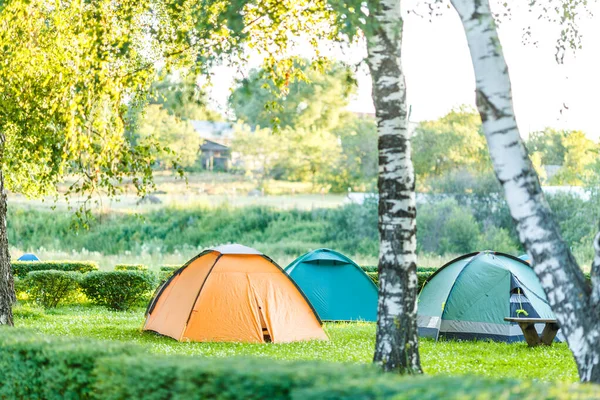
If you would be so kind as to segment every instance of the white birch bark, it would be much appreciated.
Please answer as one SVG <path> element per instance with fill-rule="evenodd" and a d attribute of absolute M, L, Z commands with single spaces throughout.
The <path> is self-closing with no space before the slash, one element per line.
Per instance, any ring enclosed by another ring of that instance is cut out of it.
<path fill-rule="evenodd" d="M 379 296 L 376 344 L 374 359 L 384 370 L 410 374 L 422 373 L 419 356 L 417 323 L 416 224 L 415 181 L 411 157 L 411 150 L 407 119 L 406 88 L 401 62 L 402 24 L 399 0 L 379 0 L 373 14 L 374 30 L 367 39 L 368 56 L 367 60 L 371 74 L 378 129 L 379 173 L 378 177 L 380 250 L 379 259 Z"/>
<path fill-rule="evenodd" d="M 540 280 L 577 364 L 581 381 L 600 382 L 600 322 L 596 308 L 592 303 L 590 287 L 586 283 L 582 272 L 559 232 L 559 228 L 543 195 L 538 177 L 532 165 L 518 130 L 514 113 L 508 68 L 504 58 L 495 23 L 487 0 L 450 0 L 460 15 L 470 50 L 476 78 L 476 100 L 496 175 L 502 186 L 521 241 L 531 258 L 534 269 Z"/>

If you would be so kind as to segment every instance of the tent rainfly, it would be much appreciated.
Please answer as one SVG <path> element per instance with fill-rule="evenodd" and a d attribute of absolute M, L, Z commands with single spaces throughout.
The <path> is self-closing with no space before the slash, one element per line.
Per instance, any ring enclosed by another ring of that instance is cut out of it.
<path fill-rule="evenodd" d="M 166 282 L 161 286 L 148 306 L 144 330 L 151 331 L 182 341 L 285 342 L 319 339 L 324 340 L 328 339 L 314 310 L 301 291 L 284 271 L 271 259 L 255 249 L 240 245 L 224 245 L 202 252 L 182 267 Z"/>
<path fill-rule="evenodd" d="M 305 254 L 299 257 L 284 269 L 296 283 L 301 288 L 315 308 L 320 318 L 327 321 L 352 321 L 357 320 L 376 321 L 377 314 L 378 291 L 376 286 L 366 273 L 355 263 L 347 257 L 335 251 L 327 249 L 318 249 Z"/>
<path fill-rule="evenodd" d="M 25 253 L 16 260 L 19 261 L 40 261 L 40 260 L 35 254 L 31 253 Z"/>
<path fill-rule="evenodd" d="M 484 252 L 467 254 L 453 260 L 443 266 L 429 278 L 420 294 L 418 302 L 418 327 L 420 336 L 436 338 L 442 337 L 454 339 L 488 339 L 505 342 L 524 341 L 521 329 L 517 324 L 504 321 L 504 317 L 538 318 L 555 319 L 537 276 L 527 262 L 513 256 L 496 252 L 486 251 Z M 545 324 L 535 324 L 539 334 L 543 329 Z"/>

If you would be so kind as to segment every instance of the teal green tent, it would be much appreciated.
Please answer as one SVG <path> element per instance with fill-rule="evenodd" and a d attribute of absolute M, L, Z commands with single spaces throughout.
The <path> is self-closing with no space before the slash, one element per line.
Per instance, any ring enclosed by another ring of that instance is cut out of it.
<path fill-rule="evenodd" d="M 335 251 L 327 249 L 318 249 L 302 255 L 284 269 L 302 290 L 317 312 L 322 321 L 352 321 L 356 320 L 377 321 L 377 309 L 378 291 L 376 286 L 366 273 L 355 263 L 347 257 Z"/>
<path fill-rule="evenodd" d="M 489 339 L 508 342 L 523 340 L 522 332 L 517 324 L 504 321 L 504 317 L 555 318 L 551 310 L 544 292 L 537 277 L 529 264 L 519 258 L 496 252 L 487 251 L 464 255 L 446 264 L 429 278 L 419 296 L 418 305 L 418 321 L 419 333 L 422 337 L 465 339 Z M 535 326 L 540 333 L 544 324 L 539 324 Z"/>

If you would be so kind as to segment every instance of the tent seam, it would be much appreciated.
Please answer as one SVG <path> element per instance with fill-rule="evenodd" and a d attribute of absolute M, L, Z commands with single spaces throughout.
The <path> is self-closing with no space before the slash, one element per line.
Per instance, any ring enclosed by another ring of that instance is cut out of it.
<path fill-rule="evenodd" d="M 152 301 L 149 305 L 146 311 L 145 315 L 146 317 L 153 312 L 157 301 L 163 293 L 166 288 L 172 281 L 176 276 L 181 274 L 189 265 L 202 256 L 213 251 L 211 250 L 205 250 L 190 260 L 172 274 L 166 282 L 157 289 L 154 296 Z"/>
<path fill-rule="evenodd" d="M 196 304 L 203 289 L 206 283 L 214 268 L 220 259 L 223 255 L 224 254 L 219 253 L 218 257 L 215 260 L 213 264 L 207 274 L 195 298 L 194 302 L 192 304 L 190 311 L 180 338 L 180 340 L 182 339 L 184 335 L 190 320 L 194 309 L 195 304 Z"/>
<path fill-rule="evenodd" d="M 463 268 L 456 277 L 449 291 L 445 301 L 444 304 L 445 306 L 446 305 L 455 287 L 458 280 L 463 273 L 469 265 L 471 265 L 476 258 L 485 253 L 481 252 L 479 252 L 470 260 L 467 262 Z M 443 318 L 446 312 L 446 307 L 444 306 L 444 308 L 440 316 L 440 321 L 443 321 Z"/>

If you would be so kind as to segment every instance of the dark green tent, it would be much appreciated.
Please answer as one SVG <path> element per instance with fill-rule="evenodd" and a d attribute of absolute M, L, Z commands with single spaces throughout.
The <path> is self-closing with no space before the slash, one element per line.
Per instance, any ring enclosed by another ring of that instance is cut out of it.
<path fill-rule="evenodd" d="M 349 258 L 335 251 L 327 249 L 318 249 L 302 255 L 284 269 L 302 290 L 317 312 L 322 321 L 353 321 L 357 320 L 376 321 L 377 317 L 377 304 L 378 294 L 377 287 L 365 272 Z"/>
<path fill-rule="evenodd" d="M 446 264 L 429 278 L 419 296 L 418 305 L 418 326 L 420 336 L 436 338 L 441 337 L 460 339 L 489 339 L 510 342 L 523 340 L 522 332 L 517 324 L 504 321 L 504 317 L 555 318 L 551 310 L 538 278 L 528 263 L 518 258 L 502 253 L 487 251 L 464 255 Z M 544 324 L 536 324 L 539 333 L 543 330 Z"/>

